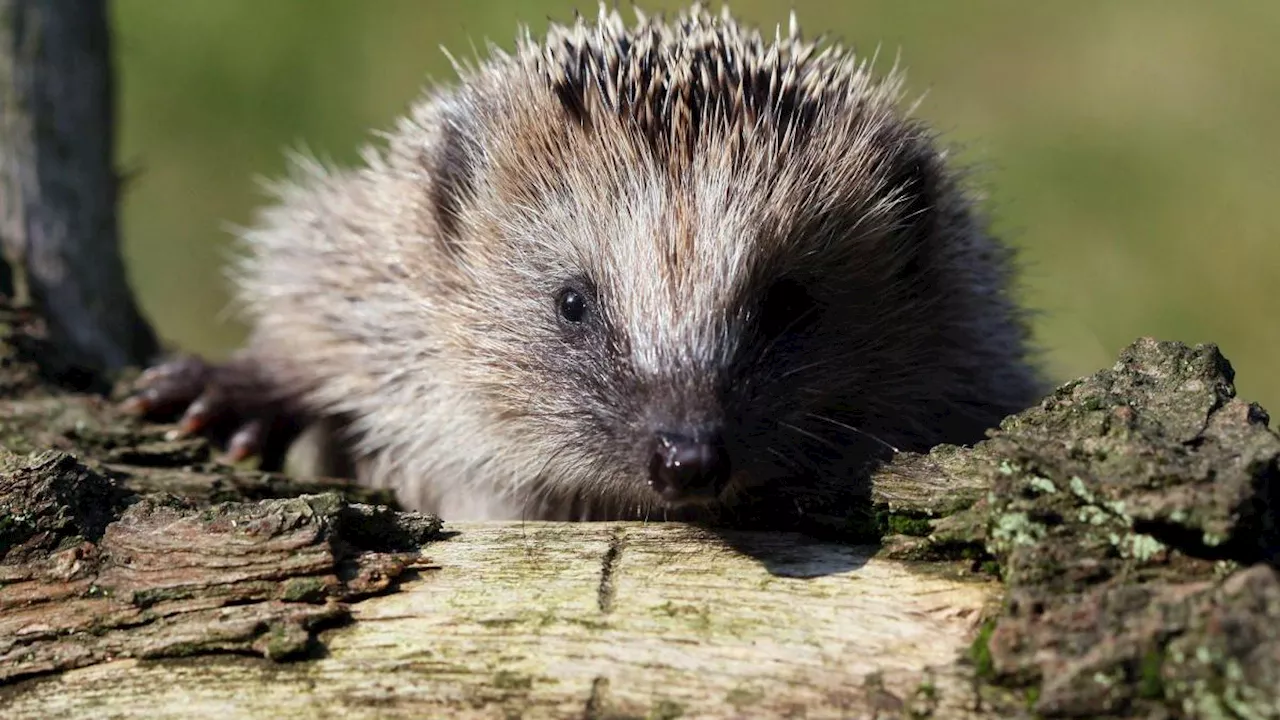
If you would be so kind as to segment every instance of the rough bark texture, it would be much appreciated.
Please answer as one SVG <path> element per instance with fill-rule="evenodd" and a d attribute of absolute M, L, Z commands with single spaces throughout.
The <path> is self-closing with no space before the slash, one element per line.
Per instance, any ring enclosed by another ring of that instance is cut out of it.
<path fill-rule="evenodd" d="M 0 240 L 7 266 L 0 292 L 42 310 L 57 352 L 48 368 L 65 383 L 83 386 L 95 384 L 103 374 L 145 362 L 155 354 L 158 345 L 148 324 L 142 319 L 129 286 L 119 252 L 116 207 L 118 181 L 113 164 L 114 115 L 110 47 L 104 0 L 0 0 Z"/>
<path fill-rule="evenodd" d="M 683 525 L 513 523 L 457 526 L 458 536 L 429 546 L 430 557 L 439 567 L 394 593 L 355 604 L 352 625 L 322 634 L 327 656 L 303 662 L 273 665 L 239 658 L 208 658 L 177 663 L 123 662 L 27 683 L 3 708 L 9 718 L 83 716 L 128 706 L 142 717 L 205 716 L 217 712 L 245 717 L 749 717 L 856 717 L 878 705 L 896 709 L 928 681 L 921 668 L 950 664 L 973 630 L 994 584 L 918 574 L 906 565 L 873 558 L 874 548 L 810 541 L 790 533 L 714 533 Z M 968 717 L 975 692 L 952 681 L 945 707 Z"/>
<path fill-rule="evenodd" d="M 23 462 L 5 457 L 6 488 L 0 492 L 0 506 L 26 508 L 0 530 L 0 550 L 7 547 L 6 562 L 0 566 L 0 682 L 124 657 L 151 658 L 210 652 L 254 652 L 276 660 L 308 653 L 314 628 L 348 619 L 347 601 L 384 590 L 406 570 L 420 563 L 418 548 L 440 531 L 437 519 L 394 515 L 369 506 L 347 505 L 332 494 L 250 504 L 226 503 L 203 509 L 169 496 L 139 499 L 114 516 L 111 504 L 124 504 L 116 485 L 62 453 L 49 452 Z"/>
<path fill-rule="evenodd" d="M 137 423 L 103 398 L 49 389 L 40 366 L 44 327 L 29 314 L 0 310 L 0 682 L 0 717 L 139 717 L 936 717 L 1280 717 L 1280 524 L 1277 520 L 1280 442 L 1262 409 L 1234 398 L 1231 367 L 1214 347 L 1138 341 L 1110 369 L 1065 386 L 973 449 L 948 447 L 892 459 L 852 498 L 822 490 L 787 499 L 805 509 L 791 523 L 811 535 L 692 527 L 678 524 L 461 525 L 442 536 L 434 519 L 368 505 L 390 500 L 333 480 L 303 481 L 217 464 L 203 440 L 166 440 L 167 427 Z"/>
<path fill-rule="evenodd" d="M 983 676 L 1003 685 L 1026 688 L 1031 707 L 1043 716 L 1180 715 L 1203 717 L 1280 717 L 1280 450 L 1280 441 L 1262 408 L 1234 398 L 1232 367 L 1215 348 L 1142 340 L 1125 350 L 1114 368 L 1064 386 L 1037 408 L 1009 420 L 984 450 L 999 458 L 988 499 L 970 511 L 984 517 L 985 544 L 998 560 L 1008 589 L 1004 606 L 979 645 Z"/>

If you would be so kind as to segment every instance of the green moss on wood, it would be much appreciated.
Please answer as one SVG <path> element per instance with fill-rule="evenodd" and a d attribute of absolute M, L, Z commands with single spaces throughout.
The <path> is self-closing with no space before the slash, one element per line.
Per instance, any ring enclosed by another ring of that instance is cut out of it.
<path fill-rule="evenodd" d="M 326 593 L 326 586 L 324 581 L 319 578 L 300 577 L 288 579 L 281 588 L 280 598 L 288 602 L 301 602 L 314 603 L 323 601 Z"/>
<path fill-rule="evenodd" d="M 994 675 L 994 664 L 990 646 L 990 642 L 996 626 L 996 619 L 987 619 L 980 627 L 977 635 L 970 645 L 968 656 L 973 665 L 975 674 L 978 678 L 991 679 Z"/>

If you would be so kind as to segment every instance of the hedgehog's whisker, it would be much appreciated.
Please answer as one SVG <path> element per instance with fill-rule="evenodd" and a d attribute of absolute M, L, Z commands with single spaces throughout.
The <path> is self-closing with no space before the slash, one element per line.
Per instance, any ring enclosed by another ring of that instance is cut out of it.
<path fill-rule="evenodd" d="M 806 413 L 809 417 L 832 424 L 836 426 L 850 431 L 868 438 L 878 443 L 895 454 L 901 453 L 901 450 L 885 440 L 870 432 L 849 424 L 834 419 L 830 417 L 813 413 Z"/>
<path fill-rule="evenodd" d="M 830 440 L 800 427 L 787 422 L 779 422 L 779 425 L 796 433 L 814 440 L 836 451 L 840 451 L 843 449 Z"/>
<path fill-rule="evenodd" d="M 811 468 L 807 468 L 798 461 L 788 456 L 773 446 L 768 446 L 766 451 L 780 461 L 784 465 L 793 470 L 800 473 L 811 472 Z"/>
<path fill-rule="evenodd" d="M 788 370 L 776 378 L 778 381 L 785 380 L 800 373 L 827 365 L 829 361 L 823 360 L 802 365 Z"/>

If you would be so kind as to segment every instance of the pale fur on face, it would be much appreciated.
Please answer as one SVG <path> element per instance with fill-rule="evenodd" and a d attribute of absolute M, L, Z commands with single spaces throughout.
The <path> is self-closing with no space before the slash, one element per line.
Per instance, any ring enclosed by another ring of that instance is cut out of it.
<path fill-rule="evenodd" d="M 317 416 L 342 417 L 365 482 L 396 488 L 403 503 L 453 519 L 647 516 L 661 510 L 645 483 L 647 449 L 657 429 L 721 423 L 727 428 L 738 486 L 842 468 L 840 458 L 824 459 L 854 434 L 905 448 L 974 440 L 1004 414 L 1030 402 L 1040 387 L 1025 360 L 1027 332 L 1007 294 L 1011 276 L 1009 251 L 983 231 L 928 132 L 899 109 L 900 75 L 875 81 L 864 63 L 833 46 L 820 53 L 794 26 L 768 43 L 755 32 L 696 7 L 670 22 L 644 17 L 628 28 L 614 11 L 551 30 L 541 44 L 526 35 L 512 55 L 496 49 L 476 67 L 458 65 L 459 85 L 430 92 L 357 170 L 340 172 L 297 157 L 295 176 L 275 187 L 279 202 L 242 234 L 247 252 L 234 275 L 254 329 L 249 351 Z M 569 327 L 557 318 L 556 296 L 568 286 L 589 297 L 589 321 Z M 773 319 L 775 295 L 802 304 Z"/>

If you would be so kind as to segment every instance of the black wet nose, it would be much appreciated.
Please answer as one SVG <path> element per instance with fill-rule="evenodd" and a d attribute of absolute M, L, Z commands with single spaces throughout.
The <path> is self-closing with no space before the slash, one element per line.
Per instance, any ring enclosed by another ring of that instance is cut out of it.
<path fill-rule="evenodd" d="M 706 436 L 697 438 L 669 433 L 658 433 L 656 447 L 650 463 L 650 486 L 667 501 L 674 502 L 715 498 L 725 486 L 729 475 L 729 459 L 719 436 Z"/>

